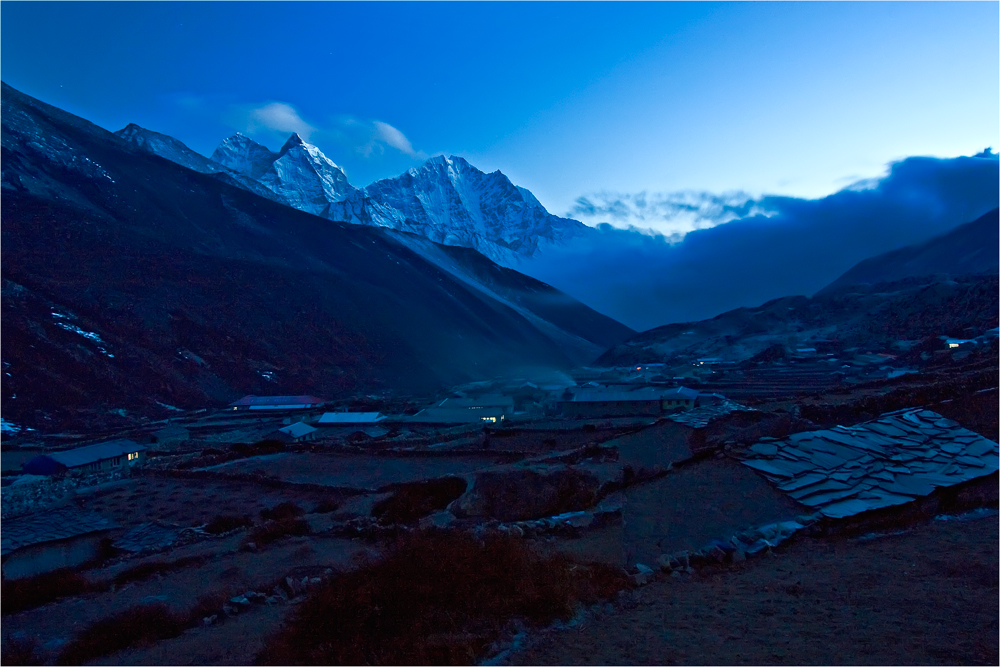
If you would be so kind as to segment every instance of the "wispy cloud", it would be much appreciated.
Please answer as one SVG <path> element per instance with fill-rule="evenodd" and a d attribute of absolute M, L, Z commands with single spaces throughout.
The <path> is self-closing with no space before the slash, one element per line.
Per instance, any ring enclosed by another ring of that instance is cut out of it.
<path fill-rule="evenodd" d="M 691 210 L 707 223 L 683 236 L 641 234 L 608 225 L 598 225 L 592 234 L 579 236 L 563 246 L 547 250 L 518 269 L 568 293 L 600 311 L 640 330 L 664 324 L 703 319 L 740 306 L 755 306 L 777 297 L 816 292 L 863 259 L 926 239 L 974 219 L 998 205 L 998 161 L 990 155 L 949 159 L 914 157 L 891 164 L 886 176 L 815 200 L 769 196 L 739 204 L 740 197 L 699 195 L 691 198 L 667 196 L 650 203 L 652 198 L 612 197 L 592 204 L 595 213 L 617 221 L 633 219 L 633 211 L 667 212 Z M 744 210 L 748 214 L 717 224 L 709 224 Z"/>
<path fill-rule="evenodd" d="M 402 132 L 396 128 L 386 123 L 377 120 L 372 123 L 376 131 L 377 136 L 379 140 L 411 157 L 417 157 L 417 153 L 413 148 L 412 144 Z"/>
<path fill-rule="evenodd" d="M 251 109 L 248 114 L 247 130 L 252 133 L 262 128 L 280 132 L 297 133 L 306 141 L 317 129 L 303 120 L 296 109 L 289 104 L 281 102 L 271 102 Z"/>
<path fill-rule="evenodd" d="M 631 193 L 601 192 L 577 198 L 574 206 L 566 215 L 589 224 L 608 223 L 619 228 L 645 228 L 667 236 L 682 235 L 693 230 L 706 228 L 748 216 L 767 213 L 760 202 L 747 193 L 736 191 L 719 194 L 689 190 L 676 192 L 658 193 L 641 192 Z"/>
<path fill-rule="evenodd" d="M 368 158 L 384 155 L 387 150 L 396 151 L 413 159 L 426 159 L 428 154 L 414 148 L 413 144 L 400 129 L 380 120 L 361 119 L 350 115 L 342 115 L 331 118 L 325 123 L 308 122 L 293 105 L 279 101 L 270 101 L 265 103 L 237 105 L 231 107 L 228 114 L 229 123 L 249 136 L 280 145 L 291 131 L 297 133 L 304 139 L 329 150 L 335 154 L 341 154 L 345 149 Z"/>

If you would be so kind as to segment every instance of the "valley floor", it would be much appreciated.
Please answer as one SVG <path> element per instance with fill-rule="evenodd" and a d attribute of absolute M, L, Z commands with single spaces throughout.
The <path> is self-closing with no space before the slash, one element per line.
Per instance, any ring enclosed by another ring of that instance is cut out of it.
<path fill-rule="evenodd" d="M 947 519 L 938 519 L 901 533 L 849 538 L 802 539 L 775 554 L 723 570 L 658 581 L 592 613 L 574 627 L 550 630 L 531 637 L 523 649 L 508 656 L 506 664 L 530 665 L 623 664 L 761 665 L 766 664 L 843 665 L 854 664 L 999 664 L 998 645 L 998 562 L 998 520 L 995 512 Z"/>

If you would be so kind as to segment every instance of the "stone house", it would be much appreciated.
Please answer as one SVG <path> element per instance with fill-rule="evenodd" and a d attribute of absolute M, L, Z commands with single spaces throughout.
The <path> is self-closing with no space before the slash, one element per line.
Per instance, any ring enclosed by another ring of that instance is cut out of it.
<path fill-rule="evenodd" d="M 120 439 L 37 456 L 22 465 L 25 473 L 39 475 L 51 475 L 71 471 L 94 473 L 129 467 L 143 463 L 146 458 L 146 447 L 127 439 Z"/>
<path fill-rule="evenodd" d="M 93 512 L 83 511 L 71 506 L 66 506 L 15 518 L 4 520 L 0 550 L 3 579 L 16 579 L 29 577 L 59 569 L 79 566 L 100 556 L 104 541 L 118 526 L 111 521 Z"/>

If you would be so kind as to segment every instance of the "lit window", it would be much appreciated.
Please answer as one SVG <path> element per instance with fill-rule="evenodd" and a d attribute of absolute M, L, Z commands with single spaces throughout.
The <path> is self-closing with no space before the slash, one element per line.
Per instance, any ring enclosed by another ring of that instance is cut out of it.
<path fill-rule="evenodd" d="M 961 345 L 957 343 L 950 343 L 948 344 L 949 348 L 957 348 Z"/>
<path fill-rule="evenodd" d="M 131 461 L 135 460 L 139 458 L 139 453 L 137 452 L 133 452 L 135 453 L 129 453 L 128 456 L 128 460 Z"/>
<path fill-rule="evenodd" d="M 495 423 L 497 421 L 496 417 L 482 417 L 482 421 L 487 422 Z"/>

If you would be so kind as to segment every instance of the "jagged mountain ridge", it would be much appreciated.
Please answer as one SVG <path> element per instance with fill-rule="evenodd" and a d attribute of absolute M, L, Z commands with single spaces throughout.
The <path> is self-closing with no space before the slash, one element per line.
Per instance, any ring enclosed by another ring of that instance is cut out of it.
<path fill-rule="evenodd" d="M 530 192 L 516 186 L 500 171 L 485 174 L 460 157 L 437 156 L 395 178 L 377 181 L 364 189 L 365 195 L 374 202 L 402 215 L 387 220 L 378 216 L 379 208 L 373 210 L 372 219 L 375 224 L 413 232 L 447 245 L 470 247 L 498 260 L 510 255 L 533 255 L 540 241 L 558 241 L 565 237 L 583 233 L 587 228 L 582 223 L 550 215 Z"/>
<path fill-rule="evenodd" d="M 171 136 L 145 129 L 133 123 L 114 133 L 137 149 L 164 158 L 198 172 L 212 175 L 221 180 L 277 202 L 288 205 L 288 201 L 283 197 L 254 179 L 240 172 L 201 155 Z"/>
<path fill-rule="evenodd" d="M 328 219 L 415 233 L 439 243 L 472 248 L 505 265 L 514 265 L 518 256 L 531 256 L 545 243 L 558 243 L 573 236 L 587 233 L 587 225 L 550 214 L 527 189 L 514 185 L 502 172 L 484 173 L 460 157 L 437 156 L 395 178 L 380 180 L 362 189 L 351 186 L 344 171 L 317 148 L 293 134 L 277 154 L 239 132 L 223 141 L 208 160 L 184 147 L 184 152 L 165 141 L 133 141 L 138 147 L 207 174 L 204 160 L 238 173 L 273 192 L 276 199 L 302 210 Z"/>
<path fill-rule="evenodd" d="M 37 427 L 69 411 L 97 412 L 120 408 L 150 414 L 157 402 L 187 408 L 221 404 L 243 394 L 313 393 L 331 398 L 370 390 L 424 391 L 532 367 L 563 368 L 585 361 L 634 332 L 544 284 L 494 265 L 470 249 L 435 264 L 433 243 L 404 234 L 324 220 L 268 200 L 214 178 L 135 149 L 133 143 L 4 86 L 2 95 L 3 223 L 2 231 L 4 418 Z"/>
<path fill-rule="evenodd" d="M 919 244 L 911 245 L 863 260 L 850 269 L 817 294 L 829 293 L 850 285 L 861 284 L 874 284 L 896 281 L 911 277 L 930 275 L 958 276 L 981 273 L 997 273 L 1000 269 L 997 250 L 1000 245 L 1000 209 L 993 209 L 977 219 L 961 225 L 946 233 Z"/>
<path fill-rule="evenodd" d="M 297 134 L 293 133 L 259 179 L 262 184 L 282 197 L 294 208 L 327 218 L 331 204 L 340 201 L 354 193 L 355 189 L 349 182 L 343 169 L 330 160 L 316 147 L 303 141 Z M 261 165 L 257 164 L 253 166 L 255 172 Z"/>

